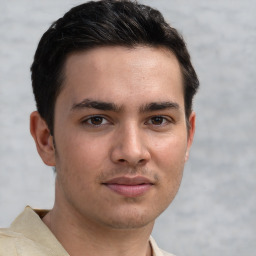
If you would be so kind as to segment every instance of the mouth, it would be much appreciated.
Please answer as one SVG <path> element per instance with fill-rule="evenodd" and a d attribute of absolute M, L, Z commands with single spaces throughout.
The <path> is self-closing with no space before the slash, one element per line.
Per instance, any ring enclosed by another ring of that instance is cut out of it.
<path fill-rule="evenodd" d="M 154 183 L 147 178 L 142 176 L 130 177 L 122 176 L 124 177 L 120 177 L 114 178 L 103 183 L 103 185 L 104 185 L 112 191 L 120 195 L 127 197 L 136 197 L 141 196 L 147 192 L 154 184 Z"/>

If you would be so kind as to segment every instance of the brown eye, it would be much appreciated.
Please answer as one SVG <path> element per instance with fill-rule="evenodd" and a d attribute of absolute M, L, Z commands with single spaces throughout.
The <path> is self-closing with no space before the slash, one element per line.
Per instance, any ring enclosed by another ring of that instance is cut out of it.
<path fill-rule="evenodd" d="M 93 125 L 101 125 L 103 122 L 103 117 L 97 116 L 93 116 L 95 117 L 92 117 L 88 120 L 90 120 L 89 123 Z"/>
<path fill-rule="evenodd" d="M 156 125 L 162 125 L 164 120 L 165 119 L 161 116 L 154 116 L 156 117 L 152 117 L 151 120 L 151 124 Z"/>
<path fill-rule="evenodd" d="M 109 123 L 107 119 L 101 116 L 92 116 L 86 119 L 87 120 L 82 121 L 83 125 L 87 125 L 89 126 L 96 127 L 108 124 Z"/>

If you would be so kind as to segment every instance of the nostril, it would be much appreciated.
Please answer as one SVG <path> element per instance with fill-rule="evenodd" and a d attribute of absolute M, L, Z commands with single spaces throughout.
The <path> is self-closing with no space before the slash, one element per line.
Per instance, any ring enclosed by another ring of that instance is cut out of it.
<path fill-rule="evenodd" d="M 125 160 L 123 159 L 119 159 L 119 162 L 125 162 Z"/>

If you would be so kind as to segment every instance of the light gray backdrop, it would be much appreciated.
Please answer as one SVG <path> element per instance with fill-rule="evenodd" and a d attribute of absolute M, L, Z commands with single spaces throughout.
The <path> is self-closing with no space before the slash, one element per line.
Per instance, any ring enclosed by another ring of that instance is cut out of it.
<path fill-rule="evenodd" d="M 197 130 L 190 160 L 185 169 L 183 182 L 178 195 L 172 205 L 158 220 L 154 231 L 154 235 L 161 247 L 180 256 L 214 256 L 218 255 L 233 256 L 256 256 L 256 84 L 256 1 L 248 0 L 217 0 L 213 1 L 197 0 L 170 0 L 148 1 L 143 1 L 161 10 L 165 15 L 168 21 L 184 35 L 191 53 L 193 62 L 201 81 L 201 88 L 195 102 L 195 109 L 197 113 Z M 54 185 L 54 176 L 51 169 L 43 165 L 36 152 L 34 144 L 29 133 L 29 113 L 35 109 L 31 86 L 29 69 L 36 46 L 40 37 L 53 21 L 74 5 L 83 2 L 72 0 L 46 0 L 42 1 L 20 0 L 0 0 L 0 158 L 0 226 L 8 226 L 18 213 L 28 204 L 40 208 L 49 208 L 53 205 Z"/>

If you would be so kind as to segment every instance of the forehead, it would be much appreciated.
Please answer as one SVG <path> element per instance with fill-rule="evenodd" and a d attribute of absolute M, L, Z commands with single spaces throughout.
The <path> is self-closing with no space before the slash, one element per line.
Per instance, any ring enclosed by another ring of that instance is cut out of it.
<path fill-rule="evenodd" d="M 183 92 L 182 77 L 179 63 L 174 54 L 167 49 L 143 46 L 132 48 L 114 46 L 116 47 L 101 47 L 86 51 L 73 53 L 67 58 L 64 69 L 64 76 L 63 89 L 60 94 L 70 98 L 71 104 L 81 101 L 84 98 L 99 98 L 104 101 L 114 101 L 118 104 L 123 104 L 124 100 L 121 96 L 126 95 L 126 99 L 132 101 L 139 98 L 141 101 L 150 100 L 150 97 L 158 101 L 169 100 L 167 96 L 179 98 L 183 99 Z"/>

